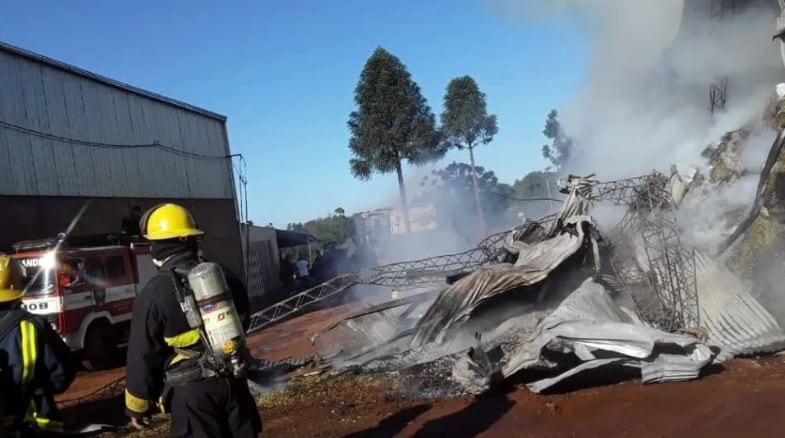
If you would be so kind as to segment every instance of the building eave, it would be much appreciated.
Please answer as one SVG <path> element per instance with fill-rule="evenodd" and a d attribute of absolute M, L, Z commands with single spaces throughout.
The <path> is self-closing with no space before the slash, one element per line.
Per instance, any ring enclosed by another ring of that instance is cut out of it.
<path fill-rule="evenodd" d="M 226 116 L 174 99 L 136 87 L 80 68 L 27 50 L 0 41 L 0 51 L 4 52 L 36 62 L 63 71 L 112 87 L 169 105 L 210 118 L 214 119 L 223 123 L 227 120 Z"/>

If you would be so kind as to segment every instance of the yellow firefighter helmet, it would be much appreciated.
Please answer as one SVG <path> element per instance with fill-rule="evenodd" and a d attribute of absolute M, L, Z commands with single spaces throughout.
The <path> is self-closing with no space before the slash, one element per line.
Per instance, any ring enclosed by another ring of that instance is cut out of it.
<path fill-rule="evenodd" d="M 24 294 L 24 282 L 26 273 L 23 267 L 15 260 L 5 254 L 0 253 L 0 302 L 10 302 L 21 298 Z"/>
<path fill-rule="evenodd" d="M 156 206 L 147 211 L 143 216 L 140 222 L 140 226 L 142 233 L 147 240 L 162 240 L 202 236 L 204 232 L 198 229 L 192 216 L 188 210 L 179 205 L 171 203 L 164 203 Z"/>

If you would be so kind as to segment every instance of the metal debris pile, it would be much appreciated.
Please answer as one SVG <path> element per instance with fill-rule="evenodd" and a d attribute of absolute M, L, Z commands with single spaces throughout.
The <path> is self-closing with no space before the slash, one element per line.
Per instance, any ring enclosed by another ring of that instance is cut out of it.
<path fill-rule="evenodd" d="M 669 176 L 655 171 L 650 175 L 603 183 L 594 176 L 570 176 L 559 181 L 559 190 L 567 196 L 560 213 L 487 238 L 476 248 L 464 253 L 380 267 L 355 276 L 340 278 L 256 314 L 252 332 L 297 312 L 304 306 L 360 284 L 391 286 L 403 297 L 365 309 L 326 330 L 348 330 L 354 339 L 350 346 L 337 346 L 324 359 L 335 372 L 400 372 L 445 379 L 445 387 L 457 387 L 467 393 L 479 393 L 526 370 L 547 371 L 548 377 L 528 382 L 528 388 L 537 393 L 586 370 L 611 366 L 638 370 L 644 383 L 668 382 L 698 378 L 706 366 L 735 356 L 774 352 L 785 349 L 785 330 L 750 293 L 751 287 L 728 269 L 716 255 L 683 243 L 676 218 L 680 206 L 706 180 L 693 175 L 688 178 L 672 168 Z M 598 205 L 613 205 L 624 210 L 622 220 L 602 233 L 591 212 Z M 771 156 L 779 156 L 784 141 L 780 133 L 772 148 Z M 755 205 L 768 178 L 769 164 L 763 170 Z M 719 245 L 724 252 L 732 241 Z M 728 239 L 737 239 L 740 231 Z"/>

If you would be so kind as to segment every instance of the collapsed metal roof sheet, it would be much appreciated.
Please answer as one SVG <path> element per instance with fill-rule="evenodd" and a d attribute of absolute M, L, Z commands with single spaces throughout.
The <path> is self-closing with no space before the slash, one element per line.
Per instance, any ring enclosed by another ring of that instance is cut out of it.
<path fill-rule="evenodd" d="M 563 225 L 572 231 L 564 230 L 555 237 L 530 246 L 519 254 L 519 258 L 514 265 L 503 263 L 481 268 L 456 282 L 440 295 L 417 325 L 411 346 L 416 347 L 432 342 L 442 342 L 450 329 L 470 317 L 473 310 L 483 302 L 501 294 L 517 288 L 538 283 L 546 278 L 550 272 L 579 250 L 585 241 L 586 227 L 592 225 L 589 217 L 580 216 L 572 218 Z"/>
<path fill-rule="evenodd" d="M 458 382 L 465 392 L 482 392 L 500 380 L 532 367 L 551 369 L 552 376 L 528 384 L 537 393 L 589 369 L 617 365 L 639 370 L 644 383 L 677 381 L 697 378 L 704 366 L 733 356 L 785 350 L 785 330 L 750 292 L 750 288 L 718 260 L 681 241 L 675 211 L 694 194 L 695 184 L 703 184 L 700 178 L 683 179 L 673 167 L 670 177 L 660 173 L 624 180 L 599 182 L 593 177 L 571 176 L 560 181 L 560 189 L 569 194 L 558 215 L 538 224 L 528 223 L 503 235 L 493 235 L 469 252 L 374 268 L 371 272 L 357 275 L 351 282 L 399 287 L 421 286 L 447 273 L 472 271 L 449 286 L 442 280 L 438 297 L 429 305 L 426 300 L 395 300 L 364 310 L 344 322 L 365 340 L 343 352 L 332 362 L 335 369 L 356 369 L 368 371 L 425 369 L 429 366 L 439 374 L 450 363 L 445 379 Z M 602 237 L 589 214 L 592 204 L 603 201 L 626 207 L 623 219 Z M 574 361 L 553 360 L 553 351 L 570 355 Z M 423 315 L 412 316 L 412 309 L 429 306 Z M 309 296 L 321 296 L 322 290 L 303 292 Z M 423 269 L 430 274 L 411 276 Z M 780 148 L 780 135 L 772 148 Z M 475 329 L 477 346 L 471 347 Z"/>

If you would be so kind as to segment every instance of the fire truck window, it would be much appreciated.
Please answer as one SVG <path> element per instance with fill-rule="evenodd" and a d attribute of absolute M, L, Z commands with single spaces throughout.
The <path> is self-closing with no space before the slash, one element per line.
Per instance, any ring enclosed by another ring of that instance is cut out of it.
<path fill-rule="evenodd" d="M 102 262 L 100 258 L 88 258 L 85 262 L 85 269 L 87 277 L 87 281 L 92 284 L 100 284 L 104 279 L 104 275 Z"/>
<path fill-rule="evenodd" d="M 107 275 L 108 279 L 117 279 L 122 278 L 126 276 L 125 261 L 124 257 L 120 256 L 109 256 L 106 260 Z"/>

